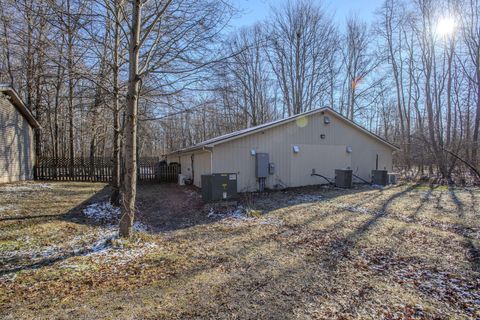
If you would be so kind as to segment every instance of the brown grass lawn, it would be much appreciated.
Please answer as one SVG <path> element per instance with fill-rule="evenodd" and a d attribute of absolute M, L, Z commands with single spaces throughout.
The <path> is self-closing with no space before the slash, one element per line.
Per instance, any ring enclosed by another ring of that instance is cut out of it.
<path fill-rule="evenodd" d="M 136 232 L 132 240 L 127 241 L 115 239 L 115 228 L 82 216 L 82 203 L 99 201 L 107 194 L 103 184 L 63 182 L 51 183 L 30 183 L 0 186 L 0 319 L 56 318 L 81 319 L 188 319 L 192 318 L 239 319 L 434 319 L 480 319 L 480 190 L 411 184 L 397 185 L 380 190 L 364 187 L 347 191 L 321 188 L 311 188 L 248 196 L 243 205 L 262 211 L 262 216 L 245 219 L 230 217 L 208 219 L 206 210 L 195 207 L 196 220 L 162 229 L 152 225 L 149 232 Z M 155 186 L 140 187 L 139 211 L 143 222 L 155 221 L 168 216 L 162 205 L 151 206 L 152 195 L 166 193 L 168 189 Z M 191 191 L 185 192 L 185 204 L 189 204 Z"/>

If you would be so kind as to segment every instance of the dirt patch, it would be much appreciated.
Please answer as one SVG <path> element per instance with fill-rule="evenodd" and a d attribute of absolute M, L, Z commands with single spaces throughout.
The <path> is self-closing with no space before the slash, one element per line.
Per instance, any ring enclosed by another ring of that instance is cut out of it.
<path fill-rule="evenodd" d="M 138 212 L 137 218 L 145 224 L 151 232 L 173 231 L 203 224 L 213 223 L 223 219 L 251 221 L 272 211 L 293 205 L 310 204 L 325 201 L 336 196 L 377 189 L 368 186 L 357 185 L 352 189 L 343 189 L 326 186 L 317 186 L 294 188 L 281 191 L 271 191 L 263 193 L 242 193 L 236 201 L 222 203 L 208 204 L 203 202 L 200 189 L 193 186 L 180 186 L 176 184 L 146 184 L 138 186 L 137 203 Z M 268 223 L 268 219 L 262 223 Z"/>
<path fill-rule="evenodd" d="M 176 184 L 145 184 L 138 186 L 137 203 L 139 220 L 146 224 L 152 232 L 171 231 L 190 227 L 195 225 L 207 223 L 211 222 L 207 215 L 209 215 L 204 206 L 199 189 L 192 186 L 179 186 Z"/>

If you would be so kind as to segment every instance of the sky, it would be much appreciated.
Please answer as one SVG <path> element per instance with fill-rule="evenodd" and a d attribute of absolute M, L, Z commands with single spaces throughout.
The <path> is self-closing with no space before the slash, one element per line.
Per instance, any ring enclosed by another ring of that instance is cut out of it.
<path fill-rule="evenodd" d="M 376 9 L 380 7 L 384 0 L 326 0 L 322 1 L 318 0 L 318 2 L 323 4 L 326 9 L 334 15 L 334 19 L 340 27 L 344 24 L 346 19 L 350 14 L 354 14 L 363 20 L 369 23 L 374 19 Z M 244 13 L 233 19 L 232 24 L 233 29 L 251 25 L 268 17 L 271 11 L 270 7 L 281 7 L 285 1 L 283 0 L 232 0 L 234 5 Z"/>

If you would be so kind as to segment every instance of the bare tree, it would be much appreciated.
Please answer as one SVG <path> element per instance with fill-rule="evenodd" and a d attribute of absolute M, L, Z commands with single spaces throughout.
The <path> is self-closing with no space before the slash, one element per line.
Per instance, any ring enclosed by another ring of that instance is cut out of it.
<path fill-rule="evenodd" d="M 324 10 L 316 5 L 311 1 L 302 1 L 293 3 L 289 1 L 282 10 L 275 10 L 269 32 L 271 39 L 268 57 L 282 93 L 284 104 L 286 108 L 284 115 L 297 114 L 325 104 L 330 97 L 327 91 L 330 87 L 328 78 L 331 56 L 337 54 L 337 34 L 336 29 Z"/>
<path fill-rule="evenodd" d="M 246 121 L 245 126 L 254 126 L 271 120 L 274 112 L 273 108 L 275 101 L 275 91 L 272 90 L 273 82 L 266 57 L 265 56 L 266 39 L 261 25 L 257 24 L 252 29 L 243 29 L 230 40 L 229 45 L 229 49 L 233 58 L 227 60 L 222 66 L 222 70 L 227 69 L 232 76 L 231 80 L 226 78 L 227 83 L 231 84 L 224 93 L 227 95 L 236 95 L 236 97 L 230 97 L 230 101 L 234 99 L 237 103 L 235 107 L 228 103 L 229 107 L 241 110 L 238 116 L 243 113 Z"/>
<path fill-rule="evenodd" d="M 349 119 L 354 120 L 354 116 L 356 111 L 357 100 L 360 96 L 365 95 L 375 86 L 368 84 L 362 90 L 362 84 L 366 82 L 366 78 L 375 68 L 379 63 L 378 59 L 374 59 L 374 57 L 370 50 L 370 40 L 368 36 L 367 24 L 360 21 L 357 17 L 353 16 L 347 20 L 347 29 L 345 39 L 344 62 L 346 74 L 347 99 L 346 108 L 346 114 Z"/>
<path fill-rule="evenodd" d="M 478 165 L 479 161 L 478 156 L 480 129 L 480 2 L 477 0 L 466 0 L 461 2 L 461 6 L 462 30 L 464 44 L 467 50 L 468 64 L 463 63 L 463 69 L 469 81 L 474 89 L 475 95 L 475 114 L 473 126 L 474 127 L 473 132 L 471 148 L 471 160 Z"/>
<path fill-rule="evenodd" d="M 122 194 L 122 216 L 120 222 L 120 236 L 130 236 L 134 218 L 135 206 L 137 162 L 137 137 L 138 103 L 141 96 L 172 95 L 187 89 L 202 80 L 202 70 L 220 59 L 209 46 L 226 24 L 229 7 L 225 2 L 212 0 L 198 1 L 193 4 L 188 1 L 177 0 L 157 1 L 145 2 L 141 0 L 133 0 L 132 5 L 132 10 L 130 22 L 128 26 L 129 42 L 129 73 L 128 88 L 126 100 L 126 111 L 124 155 L 125 171 Z M 141 14 L 144 6 L 148 7 L 145 14 Z"/>
<path fill-rule="evenodd" d="M 385 49 L 388 62 L 392 70 L 395 87 L 396 102 L 397 108 L 398 120 L 400 127 L 400 140 L 403 151 L 404 160 L 409 168 L 410 146 L 410 129 L 411 125 L 410 104 L 407 104 L 406 94 L 410 93 L 405 90 L 404 86 L 405 68 L 404 47 L 407 40 L 405 27 L 408 23 L 403 3 L 395 0 L 386 0 L 380 10 L 381 16 L 381 26 L 379 29 L 379 34 L 385 41 Z M 411 78 L 408 84 L 411 88 Z M 409 76 L 413 75 L 410 69 Z"/>

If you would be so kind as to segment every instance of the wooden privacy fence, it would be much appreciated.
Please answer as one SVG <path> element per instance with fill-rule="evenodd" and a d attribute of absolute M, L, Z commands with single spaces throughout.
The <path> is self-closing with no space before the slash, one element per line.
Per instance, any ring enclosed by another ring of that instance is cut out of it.
<path fill-rule="evenodd" d="M 89 181 L 108 182 L 112 180 L 113 170 L 113 158 L 97 157 L 92 158 L 86 157 L 75 157 L 72 162 L 69 158 L 40 157 L 35 168 L 35 180 L 42 180 L 73 181 Z M 154 157 L 148 157 L 137 159 L 137 179 L 141 182 L 177 182 L 178 176 L 180 172 L 180 165 L 176 163 L 167 164 L 166 162 Z"/>

